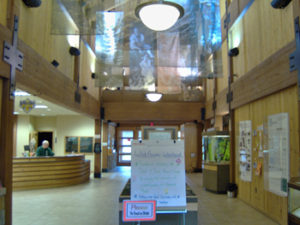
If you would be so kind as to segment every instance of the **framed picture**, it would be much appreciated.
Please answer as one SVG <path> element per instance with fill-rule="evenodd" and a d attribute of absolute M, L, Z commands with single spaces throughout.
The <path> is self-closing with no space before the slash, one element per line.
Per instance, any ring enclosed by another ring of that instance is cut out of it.
<path fill-rule="evenodd" d="M 78 142 L 79 144 L 79 138 L 77 137 L 65 137 L 65 152 L 70 153 L 75 152 L 73 153 L 78 153 L 79 151 Z"/>
<path fill-rule="evenodd" d="M 80 137 L 80 153 L 93 153 L 93 137 Z"/>

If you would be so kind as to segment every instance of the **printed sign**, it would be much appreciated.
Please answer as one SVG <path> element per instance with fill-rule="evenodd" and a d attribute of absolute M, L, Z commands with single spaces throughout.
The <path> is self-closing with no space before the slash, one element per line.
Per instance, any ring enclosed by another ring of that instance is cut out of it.
<path fill-rule="evenodd" d="M 132 201 L 127 200 L 123 201 L 123 222 L 140 221 L 155 221 L 156 219 L 156 201 Z"/>
<path fill-rule="evenodd" d="M 143 142 L 133 141 L 132 148 L 132 160 L 131 164 L 132 168 L 131 173 L 131 200 L 155 200 L 157 203 L 157 207 L 161 208 L 184 209 L 186 208 L 186 189 L 185 174 L 184 141 L 179 141 L 175 142 L 170 140 L 144 140 Z"/>
<path fill-rule="evenodd" d="M 252 122 L 250 121 L 240 121 L 239 126 L 239 134 L 240 132 L 239 141 L 239 146 L 240 160 L 239 158 L 240 166 L 240 179 L 247 182 L 251 182 L 252 180 Z"/>
<path fill-rule="evenodd" d="M 289 168 L 289 153 L 290 149 L 289 130 L 289 117 L 288 113 L 282 113 L 268 116 L 268 142 L 269 144 L 268 159 L 267 171 L 266 175 L 268 175 L 267 179 L 269 191 L 270 191 L 280 196 L 286 197 L 288 192 Z"/>

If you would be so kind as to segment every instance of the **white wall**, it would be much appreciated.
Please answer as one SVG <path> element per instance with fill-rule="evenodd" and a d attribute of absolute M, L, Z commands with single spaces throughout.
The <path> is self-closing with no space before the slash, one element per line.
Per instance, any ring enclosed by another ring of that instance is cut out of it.
<path fill-rule="evenodd" d="M 24 145 L 29 145 L 29 136 L 30 132 L 37 131 L 35 132 L 44 131 L 52 131 L 54 136 L 53 150 L 56 156 L 62 156 L 66 155 L 64 150 L 65 148 L 65 136 L 90 136 L 94 137 L 95 133 L 95 124 L 94 120 L 84 116 L 67 116 L 45 117 L 19 116 L 18 115 L 17 130 L 17 156 L 20 157 L 24 151 Z M 89 159 L 91 162 L 91 172 L 94 168 L 94 154 L 86 154 L 86 159 Z"/>
<path fill-rule="evenodd" d="M 29 145 L 29 135 L 32 130 L 33 127 L 30 121 L 30 116 L 18 116 L 17 123 L 17 131 L 16 146 L 17 150 L 16 151 L 17 157 L 21 157 L 23 152 L 24 152 L 24 145 Z"/>
<path fill-rule="evenodd" d="M 56 121 L 57 123 L 56 131 L 57 133 L 56 154 L 59 155 L 63 155 L 66 153 L 64 152 L 65 146 L 65 137 L 68 136 L 90 136 L 94 137 L 95 133 L 95 124 L 94 120 L 87 117 L 81 116 L 58 116 Z M 86 159 L 89 159 L 91 162 L 91 171 L 95 170 L 94 169 L 94 154 L 86 154 Z"/>

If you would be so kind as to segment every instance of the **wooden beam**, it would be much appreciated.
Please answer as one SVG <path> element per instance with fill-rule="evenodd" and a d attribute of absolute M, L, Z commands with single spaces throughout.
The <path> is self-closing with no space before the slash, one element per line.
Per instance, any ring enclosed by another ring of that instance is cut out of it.
<path fill-rule="evenodd" d="M 9 79 L 3 79 L 2 93 L 1 110 L 1 116 L 0 139 L 0 179 L 3 185 L 6 189 L 5 202 L 5 225 L 12 225 L 12 166 L 13 144 L 13 113 L 14 105 L 12 100 L 10 100 L 10 83 Z"/>
<path fill-rule="evenodd" d="M 233 99 L 231 108 L 235 109 L 254 101 L 259 99 L 270 95 L 297 84 L 297 71 L 289 72 L 289 55 L 296 50 L 296 46 L 294 41 L 293 41 L 272 55 L 264 61 L 232 83 Z M 217 106 L 224 105 L 226 101 L 224 98 L 225 90 L 224 90 L 217 94 Z M 206 118 L 211 118 L 211 110 L 209 109 L 212 98 L 206 102 Z M 224 109 L 221 106 L 220 109 Z"/>
<path fill-rule="evenodd" d="M 83 90 L 80 90 L 81 96 L 81 104 L 75 103 L 75 92 L 77 88 L 76 83 L 62 73 L 36 52 L 22 41 L 18 40 L 18 46 L 19 50 L 24 53 L 24 59 L 23 72 L 16 71 L 16 77 L 17 87 L 36 95 L 44 99 L 65 107 L 69 109 L 96 119 L 100 117 L 100 102 Z M 4 40 L 11 41 L 11 31 L 0 24 L 0 41 L 2 44 Z M 2 77 L 9 78 L 10 72 L 10 66 L 1 60 L 0 61 L 0 74 Z M 3 50 L 3 46 L 0 44 L 0 58 L 2 58 Z"/>
<path fill-rule="evenodd" d="M 201 109 L 205 105 L 202 103 L 193 103 L 191 102 L 177 103 L 157 102 L 159 103 L 143 102 L 114 102 L 110 103 L 104 103 L 103 106 L 105 109 L 105 120 L 118 121 L 175 121 L 190 122 L 195 120 L 200 121 L 201 119 Z"/>
<path fill-rule="evenodd" d="M 240 107 L 251 102 L 267 96 L 294 85 L 297 83 L 297 71 L 289 72 L 289 56 L 295 49 L 295 42 L 293 41 L 281 49 L 254 68 L 244 75 L 242 76 L 232 84 L 233 98 L 232 105 L 232 109 Z"/>

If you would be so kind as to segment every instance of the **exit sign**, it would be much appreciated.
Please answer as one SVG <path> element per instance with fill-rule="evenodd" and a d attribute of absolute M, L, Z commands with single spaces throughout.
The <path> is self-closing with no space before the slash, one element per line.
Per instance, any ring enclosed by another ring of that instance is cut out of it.
<path fill-rule="evenodd" d="M 124 201 L 123 202 L 123 220 L 124 222 L 141 221 L 155 221 L 156 219 L 156 201 L 132 201 L 126 200 Z"/>

